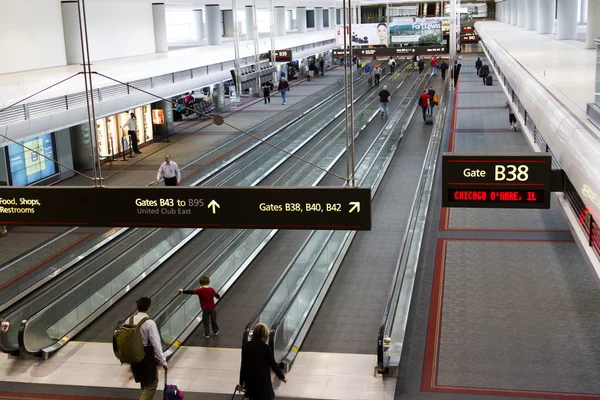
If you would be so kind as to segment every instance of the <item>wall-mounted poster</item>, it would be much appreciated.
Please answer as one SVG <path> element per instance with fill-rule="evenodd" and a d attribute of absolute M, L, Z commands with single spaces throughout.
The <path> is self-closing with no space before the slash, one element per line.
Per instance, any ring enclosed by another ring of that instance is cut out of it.
<path fill-rule="evenodd" d="M 389 24 L 390 43 L 391 45 L 402 44 L 416 44 L 420 45 L 437 44 L 441 43 L 442 39 L 442 21 L 438 19 L 431 20 L 427 19 L 414 19 L 414 21 L 406 22 L 395 22 Z"/>
<path fill-rule="evenodd" d="M 388 28 L 386 23 L 375 23 L 371 24 L 359 24 L 351 26 L 352 31 L 347 39 L 349 45 L 358 46 L 388 45 Z M 343 33 L 344 30 L 342 25 L 338 25 L 336 28 L 336 43 L 343 46 L 344 42 Z M 346 32 L 349 33 L 349 27 L 346 25 Z"/>

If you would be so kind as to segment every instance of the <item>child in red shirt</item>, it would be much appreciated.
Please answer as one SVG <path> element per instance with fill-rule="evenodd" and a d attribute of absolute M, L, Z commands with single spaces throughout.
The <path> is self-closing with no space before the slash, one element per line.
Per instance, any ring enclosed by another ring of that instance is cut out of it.
<path fill-rule="evenodd" d="M 179 289 L 179 292 L 186 294 L 193 294 L 198 295 L 203 314 L 203 321 L 205 333 L 204 335 L 205 339 L 210 337 L 210 330 L 209 328 L 212 324 L 212 330 L 215 337 L 219 334 L 219 328 L 217 324 L 217 314 L 216 314 L 214 298 L 220 299 L 220 295 L 211 287 L 209 285 L 211 280 L 206 276 L 202 276 L 199 281 L 201 287 L 194 290 L 189 290 Z"/>

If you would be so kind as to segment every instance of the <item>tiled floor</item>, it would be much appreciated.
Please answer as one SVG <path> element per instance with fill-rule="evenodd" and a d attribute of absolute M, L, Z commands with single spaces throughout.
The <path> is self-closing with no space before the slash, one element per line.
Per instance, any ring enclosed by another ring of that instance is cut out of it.
<path fill-rule="evenodd" d="M 378 376 L 374 376 L 375 355 L 359 355 L 304 352 L 298 355 L 291 372 L 287 375 L 288 383 L 284 384 L 275 379 L 274 384 L 278 397 L 295 397 L 316 399 L 363 400 L 392 400 L 396 381 Z M 6 382 L 15 382 L 125 388 L 137 389 L 139 385 L 134 382 L 127 366 L 121 366 L 113 354 L 111 344 L 71 342 L 48 361 L 11 359 L 4 355 L 0 359 L 0 380 Z M 207 393 L 230 393 L 232 388 L 238 383 L 241 351 L 237 349 L 182 347 L 169 363 L 169 382 L 177 384 L 183 391 Z M 164 386 L 162 372 L 159 379 L 159 387 Z"/>

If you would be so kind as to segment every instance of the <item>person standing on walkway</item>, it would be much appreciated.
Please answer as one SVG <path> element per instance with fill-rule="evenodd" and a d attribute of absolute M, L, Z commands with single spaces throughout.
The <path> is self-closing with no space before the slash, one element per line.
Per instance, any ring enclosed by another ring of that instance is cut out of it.
<path fill-rule="evenodd" d="M 158 183 L 160 179 L 164 178 L 165 186 L 177 186 L 180 182 L 181 177 L 180 170 L 178 166 L 171 158 L 169 154 L 165 154 L 164 161 L 159 168 L 156 181 Z"/>
<path fill-rule="evenodd" d="M 122 127 L 123 128 L 127 127 L 128 129 L 128 135 L 129 135 L 131 139 L 131 145 L 133 149 L 136 154 L 141 154 L 138 147 L 137 128 L 137 119 L 134 113 L 130 113 L 130 117 L 127 121 Z"/>
<path fill-rule="evenodd" d="M 435 90 L 430 86 L 427 91 L 427 92 L 429 96 L 429 113 L 433 115 L 433 108 L 439 103 L 435 100 L 439 101 L 438 96 Z"/>
<path fill-rule="evenodd" d="M 418 55 L 414 55 L 412 59 L 413 63 L 413 69 L 417 69 L 418 67 L 418 63 L 420 59 Z"/>
<path fill-rule="evenodd" d="M 319 64 L 321 75 L 324 75 L 325 63 L 324 59 L 322 56 L 319 61 Z"/>
<path fill-rule="evenodd" d="M 289 84 L 286 79 L 282 76 L 278 85 L 278 90 L 280 91 L 282 98 L 282 105 L 285 105 L 286 101 L 287 92 L 289 91 Z"/>
<path fill-rule="evenodd" d="M 270 105 L 270 100 L 271 82 L 263 82 L 262 85 L 261 84 L 263 90 L 264 104 L 267 104 L 267 101 Z"/>
<path fill-rule="evenodd" d="M 380 91 L 378 95 L 380 99 L 380 103 L 381 117 L 385 117 L 384 116 L 388 117 L 389 108 L 389 104 L 391 101 L 391 94 L 388 90 L 388 86 L 384 85 L 382 90 Z"/>
<path fill-rule="evenodd" d="M 417 63 L 419 71 L 419 75 L 420 74 L 423 72 L 424 68 L 424 61 L 421 59 L 419 59 L 418 63 Z"/>
<path fill-rule="evenodd" d="M 439 62 L 437 58 L 435 57 L 433 57 L 430 62 L 431 70 L 431 75 L 429 76 L 433 76 L 436 75 L 437 77 L 438 62 Z"/>
<path fill-rule="evenodd" d="M 484 65 L 480 68 L 479 72 L 479 76 L 482 77 L 483 83 L 483 85 L 486 85 L 486 81 L 489 74 L 489 67 L 488 65 Z"/>
<path fill-rule="evenodd" d="M 481 68 L 483 64 L 483 63 L 479 57 L 478 57 L 476 62 L 475 63 L 476 70 L 478 77 L 479 75 L 479 71 Z"/>
<path fill-rule="evenodd" d="M 395 70 L 396 64 L 395 60 L 394 60 L 391 56 L 388 62 L 388 66 L 390 67 L 390 72 L 393 76 Z"/>
<path fill-rule="evenodd" d="M 375 86 L 379 86 L 380 79 L 382 71 L 380 65 L 377 65 L 374 70 L 375 84 Z"/>
<path fill-rule="evenodd" d="M 287 379 L 280 369 L 275 359 L 273 351 L 267 343 L 269 335 L 269 329 L 264 323 L 259 323 L 254 326 L 251 340 L 243 344 L 242 351 L 240 374 L 239 385 L 245 388 L 245 395 L 252 400 L 271 400 L 275 399 L 275 395 L 272 384 L 270 371 L 272 370 L 281 381 L 287 384 Z"/>
<path fill-rule="evenodd" d="M 217 322 L 217 314 L 215 308 L 216 308 L 214 298 L 221 299 L 220 295 L 211 287 L 209 285 L 211 280 L 206 276 L 202 276 L 199 281 L 201 287 L 194 290 L 190 290 L 178 289 L 182 294 L 197 295 L 199 299 L 202 311 L 202 316 L 204 328 L 204 336 L 206 339 L 210 338 L 210 328 L 212 325 L 212 329 L 214 336 L 218 336 L 219 332 L 219 328 Z"/>
<path fill-rule="evenodd" d="M 161 364 L 166 372 L 169 368 L 166 360 L 162 351 L 160 336 L 155 322 L 149 318 L 151 299 L 146 297 L 142 297 L 136 302 L 138 313 L 132 317 L 131 325 L 136 325 L 145 319 L 140 328 L 141 337 L 145 355 L 142 361 L 136 364 L 131 364 L 131 369 L 135 382 L 140 383 L 142 392 L 139 400 L 152 400 L 158 385 L 158 378 L 157 361 Z"/>
<path fill-rule="evenodd" d="M 426 115 L 428 112 L 430 108 L 430 97 L 428 93 L 428 89 L 424 89 L 423 93 L 420 97 L 419 101 L 419 105 L 422 107 L 423 119 L 425 122 L 426 120 Z"/>
<path fill-rule="evenodd" d="M 446 74 L 449 67 L 449 65 L 444 61 L 446 60 L 442 60 L 441 64 L 440 65 L 440 70 L 442 79 L 445 80 L 446 78 Z"/>
<path fill-rule="evenodd" d="M 511 108 L 508 100 L 505 104 L 505 108 L 508 108 L 509 114 L 509 119 L 510 129 L 513 129 L 516 133 L 517 129 L 517 120 L 513 110 L 512 107 Z"/>

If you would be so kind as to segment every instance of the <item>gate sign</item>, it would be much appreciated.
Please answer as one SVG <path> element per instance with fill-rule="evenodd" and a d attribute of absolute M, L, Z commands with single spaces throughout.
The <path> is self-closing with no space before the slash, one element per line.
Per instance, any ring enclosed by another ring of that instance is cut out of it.
<path fill-rule="evenodd" d="M 275 53 L 275 61 L 278 62 L 289 62 L 293 61 L 292 52 L 292 50 L 288 49 L 286 50 L 276 50 Z"/>
<path fill-rule="evenodd" d="M 447 45 L 441 44 L 436 45 L 422 46 L 387 47 L 367 48 L 353 48 L 353 55 L 360 57 L 369 57 L 373 56 L 386 57 L 397 57 L 404 56 L 443 54 L 448 53 Z M 334 57 L 343 57 L 349 54 L 348 50 L 344 51 L 344 49 L 333 49 L 332 53 Z"/>
<path fill-rule="evenodd" d="M 443 153 L 442 176 L 443 181 L 442 207 L 507 208 L 550 208 L 550 197 L 552 189 L 552 176 L 551 155 L 547 153 Z"/>
<path fill-rule="evenodd" d="M 286 229 L 371 230 L 370 188 L 341 188 L 211 187 L 165 187 L 119 188 L 51 187 L 1 187 L 0 192 L 0 225 L 88 226 L 107 227 L 169 227 L 263 229 Z M 114 205 L 106 209 L 107 204 Z"/>

